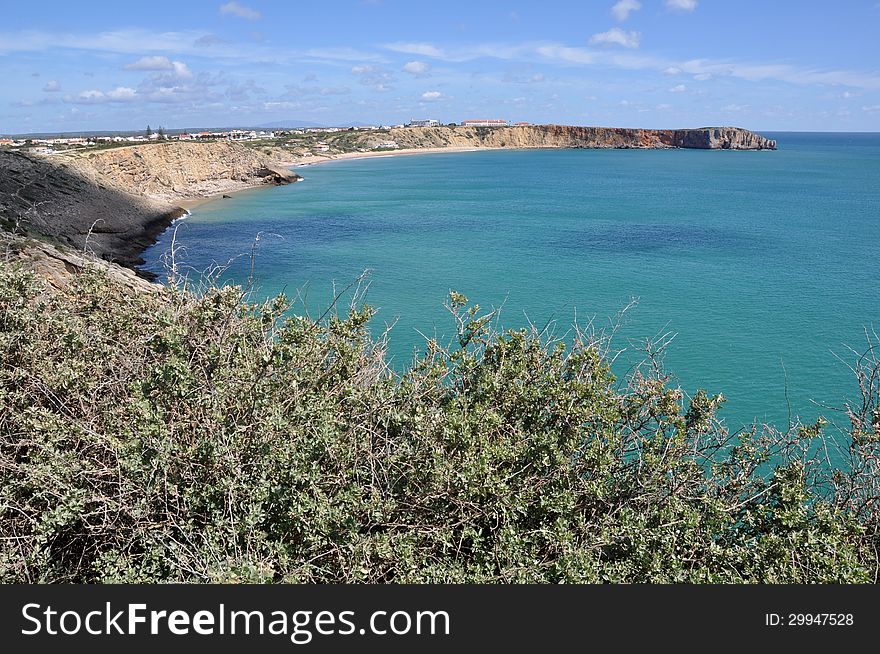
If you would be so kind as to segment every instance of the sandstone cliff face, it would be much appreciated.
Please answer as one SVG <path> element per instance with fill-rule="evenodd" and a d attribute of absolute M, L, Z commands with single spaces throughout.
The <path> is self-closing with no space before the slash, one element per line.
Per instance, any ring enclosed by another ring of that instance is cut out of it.
<path fill-rule="evenodd" d="M 143 264 L 142 253 L 174 219 L 186 213 L 174 203 L 179 199 L 193 198 L 265 184 L 286 184 L 301 178 L 237 143 L 218 142 L 201 144 L 177 143 L 157 144 L 38 157 L 0 149 L 0 228 L 19 233 L 47 236 L 59 244 L 131 267 Z"/>
<path fill-rule="evenodd" d="M 176 217 L 184 212 L 180 208 L 128 192 L 97 177 L 89 178 L 60 157 L 42 158 L 0 151 L 0 228 L 19 234 L 36 234 L 49 237 L 58 243 L 80 251 L 88 250 L 100 257 L 130 266 L 141 263 L 140 252 L 154 242 L 154 238 Z"/>
<path fill-rule="evenodd" d="M 298 176 L 288 172 L 268 158 L 239 144 L 219 141 L 203 143 L 171 142 L 121 148 L 92 152 L 71 154 L 65 157 L 75 168 L 88 177 L 101 180 L 128 192 L 134 190 L 143 196 L 165 202 L 238 190 L 260 183 L 278 184 L 296 181 Z"/>
<path fill-rule="evenodd" d="M 677 130 L 659 130 L 568 126 L 556 125 L 536 125 L 495 128 L 463 127 L 412 128 L 392 129 L 390 135 L 381 137 L 369 136 L 364 139 L 366 145 L 374 147 L 382 140 L 393 140 L 402 148 L 474 147 L 549 148 L 686 148 L 752 150 L 775 149 L 776 143 L 757 134 L 738 128 L 708 128 Z"/>
<path fill-rule="evenodd" d="M 686 130 L 675 130 L 673 138 L 674 147 L 708 149 L 757 150 L 769 149 L 774 151 L 777 146 L 775 141 L 746 130 L 727 127 L 729 128 L 706 128 Z"/>

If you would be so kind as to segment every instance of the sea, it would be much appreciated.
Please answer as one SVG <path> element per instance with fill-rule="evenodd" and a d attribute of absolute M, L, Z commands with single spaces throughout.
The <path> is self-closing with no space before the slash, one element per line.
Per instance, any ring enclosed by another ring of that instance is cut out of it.
<path fill-rule="evenodd" d="M 449 339 L 455 332 L 444 302 L 453 288 L 486 310 L 500 309 L 499 325 L 506 329 L 532 325 L 567 340 L 574 324 L 615 330 L 612 348 L 620 353 L 613 368 L 622 379 L 641 358 L 644 341 L 665 342 L 663 361 L 674 383 L 690 395 L 699 389 L 726 396 L 721 415 L 733 430 L 762 421 L 784 428 L 793 420 L 814 421 L 821 416 L 845 429 L 844 403 L 859 396 L 850 366 L 869 348 L 868 336 L 880 328 L 880 133 L 768 133 L 778 143 L 778 151 L 634 150 L 493 150 L 345 160 L 295 168 L 305 178 L 295 185 L 249 190 L 199 205 L 145 253 L 146 269 L 165 277 L 172 238 L 178 267 L 195 281 L 207 271 L 230 283 L 251 284 L 257 299 L 282 292 L 296 300 L 294 311 L 320 317 L 338 294 L 343 308 L 366 282 L 366 301 L 378 310 L 370 328 L 377 335 L 389 327 L 389 355 L 394 367 L 403 371 L 430 338 Z"/>

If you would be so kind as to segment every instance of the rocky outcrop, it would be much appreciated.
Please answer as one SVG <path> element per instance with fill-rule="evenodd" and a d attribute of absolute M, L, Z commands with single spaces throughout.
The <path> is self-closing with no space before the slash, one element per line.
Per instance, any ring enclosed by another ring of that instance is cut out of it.
<path fill-rule="evenodd" d="M 58 244 L 133 268 L 143 263 L 141 255 L 174 220 L 186 212 L 176 204 L 181 200 L 195 198 L 266 184 L 286 184 L 302 179 L 255 152 L 237 144 L 222 142 L 199 144 L 179 143 L 157 144 L 39 157 L 0 149 L 0 227 L 13 233 L 48 237 Z"/>
<path fill-rule="evenodd" d="M 764 137 L 750 131 L 738 128 L 699 128 L 701 129 L 676 130 L 672 138 L 673 147 L 703 149 L 757 150 L 775 150 L 777 146 L 776 141 Z"/>
<path fill-rule="evenodd" d="M 62 157 L 45 158 L 0 151 L 0 225 L 8 231 L 19 234 L 32 234 L 48 237 L 59 244 L 81 251 L 89 251 L 101 258 L 132 267 L 141 263 L 140 253 L 153 242 L 172 220 L 185 212 L 181 208 L 125 191 L 100 178 L 85 176 Z"/>
<path fill-rule="evenodd" d="M 50 289 L 63 290 L 67 288 L 77 273 L 88 267 L 97 268 L 122 286 L 134 292 L 158 292 L 164 287 L 151 282 L 137 275 L 134 270 L 99 259 L 85 252 L 71 249 L 61 245 L 0 230 L 0 260 L 7 264 L 20 265 L 34 272 L 47 282 Z"/>
<path fill-rule="evenodd" d="M 776 149 L 776 142 L 742 128 L 707 128 L 676 130 L 662 130 L 590 127 L 555 125 L 535 125 L 493 128 L 467 127 L 404 128 L 392 129 L 389 133 L 365 136 L 362 143 L 369 147 L 376 147 L 380 141 L 394 140 L 400 148 L 473 147 L 550 148 L 685 148 L 751 150 Z"/>
<path fill-rule="evenodd" d="M 146 197 L 164 202 L 212 195 L 239 190 L 261 184 L 286 184 L 298 180 L 299 176 L 286 170 L 268 157 L 250 148 L 226 141 L 201 143 L 172 142 L 117 148 L 99 151 L 81 151 L 62 157 L 85 176 L 107 183 L 127 192 L 134 191 Z"/>

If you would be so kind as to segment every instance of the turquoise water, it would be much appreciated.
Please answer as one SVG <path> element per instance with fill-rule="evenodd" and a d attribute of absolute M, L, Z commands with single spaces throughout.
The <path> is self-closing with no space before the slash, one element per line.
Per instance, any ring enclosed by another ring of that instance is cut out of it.
<path fill-rule="evenodd" d="M 502 323 L 513 327 L 555 319 L 559 335 L 575 320 L 603 324 L 634 297 L 639 298 L 616 342 L 630 350 L 619 362 L 631 361 L 631 339 L 675 332 L 666 363 L 684 389 L 723 392 L 729 400 L 722 414 L 734 428 L 755 419 L 785 425 L 791 414 L 811 421 L 819 414 L 846 422 L 823 405 L 838 406 L 856 391 L 852 375 L 833 353 L 855 360 L 845 347 L 865 350 L 864 329 L 880 322 L 877 254 L 880 247 L 880 134 L 778 134 L 779 152 L 593 150 L 485 151 L 342 161 L 297 169 L 306 180 L 291 186 L 250 191 L 200 206 L 180 224 L 176 240 L 187 249 L 180 259 L 197 271 L 248 252 L 260 233 L 254 273 L 261 295 L 300 290 L 310 313 L 321 313 L 333 295 L 332 282 L 344 287 L 366 269 L 372 270 L 368 301 L 379 309 L 375 331 L 396 320 L 390 343 L 396 366 L 403 367 L 428 334 L 449 335 L 451 324 L 442 305 L 451 287 L 486 307 L 504 305 Z M 160 257 L 170 244 L 170 231 L 145 256 L 148 269 L 162 273 Z M 246 255 L 234 260 L 225 277 L 239 282 L 246 279 L 251 265 Z"/>

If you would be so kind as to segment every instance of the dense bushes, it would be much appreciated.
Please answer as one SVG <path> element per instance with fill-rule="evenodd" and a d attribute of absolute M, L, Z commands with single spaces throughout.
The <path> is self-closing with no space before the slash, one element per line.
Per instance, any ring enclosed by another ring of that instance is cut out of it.
<path fill-rule="evenodd" d="M 219 581 L 362 582 L 876 582 L 878 565 L 877 444 L 880 433 L 875 360 L 864 361 L 857 369 L 865 389 L 863 406 L 851 408 L 854 442 L 844 446 L 847 467 L 832 474 L 818 456 L 824 425 L 798 426 L 783 434 L 766 428 L 730 437 L 713 416 L 722 399 L 701 393 L 686 402 L 651 356 L 622 383 L 613 378 L 603 336 L 578 333 L 570 348 L 534 332 L 493 333 L 491 320 L 453 293 L 449 304 L 459 334 L 453 348 L 436 343 L 401 377 L 384 364 L 382 341 L 369 338 L 367 307 L 319 320 L 287 316 L 285 299 L 249 305 L 238 288 L 219 288 L 197 295 L 171 289 L 155 294 L 132 294 L 96 272 L 80 274 L 65 292 L 48 292 L 36 278 L 3 265 L 0 279 L 0 581 L 11 582 Z"/>

